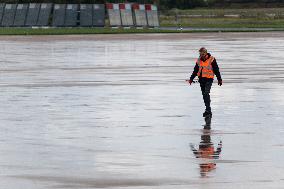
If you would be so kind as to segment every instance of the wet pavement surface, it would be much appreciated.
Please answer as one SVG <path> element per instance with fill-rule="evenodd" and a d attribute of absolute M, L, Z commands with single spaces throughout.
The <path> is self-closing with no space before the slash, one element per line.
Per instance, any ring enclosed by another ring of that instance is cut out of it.
<path fill-rule="evenodd" d="M 0 59 L 1 63 L 0 76 L 0 119 L 1 123 L 0 144 L 0 188 L 10 189 L 83 188 L 129 188 L 150 189 L 195 188 L 199 189 L 246 188 L 283 188 L 284 180 L 284 137 L 283 120 L 284 100 L 283 96 L 284 66 L 284 33 L 211 33 L 207 34 L 180 34 L 70 36 L 0 37 Z M 211 92 L 213 118 L 206 123 L 202 115 L 204 107 L 198 82 L 190 86 L 183 81 L 191 75 L 200 46 L 206 46 L 217 59 L 223 79 L 223 86 L 219 87 L 214 80 Z"/>

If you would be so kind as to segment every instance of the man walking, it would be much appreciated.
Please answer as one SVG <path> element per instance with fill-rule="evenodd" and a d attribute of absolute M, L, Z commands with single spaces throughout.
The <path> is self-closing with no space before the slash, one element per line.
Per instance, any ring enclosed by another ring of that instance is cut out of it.
<path fill-rule="evenodd" d="M 204 114 L 203 112 L 203 117 L 213 116 L 212 115 L 210 103 L 211 102 L 210 97 L 210 91 L 213 81 L 214 77 L 214 73 L 216 76 L 218 81 L 218 85 L 221 86 L 222 84 L 222 80 L 218 65 L 215 58 L 209 53 L 208 53 L 206 48 L 204 47 L 203 47 L 199 49 L 199 54 L 200 54 L 199 58 L 198 58 L 192 74 L 190 78 L 191 79 L 186 81 L 191 85 L 193 81 L 193 79 L 197 76 L 199 77 L 199 81 L 205 105 L 206 108 Z"/>

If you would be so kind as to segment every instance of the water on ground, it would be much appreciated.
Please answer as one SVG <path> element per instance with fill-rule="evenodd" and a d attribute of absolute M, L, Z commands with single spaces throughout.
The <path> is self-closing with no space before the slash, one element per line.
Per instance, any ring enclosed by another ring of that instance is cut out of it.
<path fill-rule="evenodd" d="M 0 124 L 0 187 L 5 189 L 90 188 L 184 189 L 193 188 L 199 189 L 282 188 L 284 183 L 284 135 L 283 123 L 284 97 L 284 61 L 284 33 L 212 33 L 204 34 L 110 35 L 84 36 L 64 36 L 0 37 Z M 223 79 L 223 86 L 219 87 L 215 80 L 211 92 L 213 115 L 211 122 L 211 130 L 203 129 L 205 122 L 202 116 L 204 107 L 198 82 L 190 86 L 183 81 L 191 75 L 200 46 L 206 46 L 218 62 Z"/>

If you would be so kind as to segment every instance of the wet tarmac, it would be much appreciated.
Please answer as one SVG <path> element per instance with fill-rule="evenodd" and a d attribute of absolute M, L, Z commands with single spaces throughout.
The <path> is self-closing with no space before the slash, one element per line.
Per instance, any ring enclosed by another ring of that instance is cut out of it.
<path fill-rule="evenodd" d="M 228 33 L 182 34 L 128 35 L 64 36 L 42 36 L 26 37 L 20 36 L 0 37 L 0 59 L 1 63 L 0 76 L 0 119 L 1 123 L 0 144 L 0 187 L 5 189 L 90 188 L 184 189 L 193 188 L 200 189 L 283 188 L 284 180 L 284 135 L 283 123 L 284 97 L 284 62 L 284 33 L 270 33 Z M 206 46 L 217 59 L 223 78 L 223 86 L 219 87 L 215 80 L 211 91 L 213 118 L 205 121 L 202 115 L 204 107 L 198 82 L 190 86 L 184 82 L 191 74 L 198 51 L 201 46 Z"/>

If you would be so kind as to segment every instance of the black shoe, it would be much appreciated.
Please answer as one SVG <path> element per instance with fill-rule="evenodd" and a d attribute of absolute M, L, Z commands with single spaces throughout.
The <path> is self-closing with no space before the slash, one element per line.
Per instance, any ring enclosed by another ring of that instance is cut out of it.
<path fill-rule="evenodd" d="M 212 112 L 210 111 L 206 111 L 203 113 L 203 117 L 212 117 Z"/>

